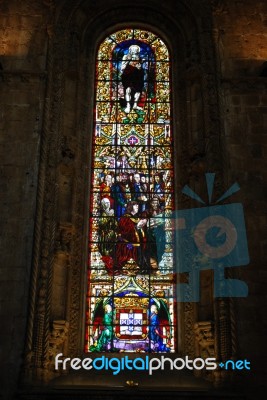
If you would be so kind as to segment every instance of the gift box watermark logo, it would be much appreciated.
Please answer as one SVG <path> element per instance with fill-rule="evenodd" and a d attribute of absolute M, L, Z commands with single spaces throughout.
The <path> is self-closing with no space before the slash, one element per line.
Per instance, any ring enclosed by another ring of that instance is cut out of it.
<path fill-rule="evenodd" d="M 243 207 L 241 203 L 219 204 L 224 200 L 240 189 L 239 185 L 235 183 L 211 206 L 215 176 L 215 174 L 209 173 L 206 176 L 207 189 L 209 202 L 208 206 L 188 185 L 184 187 L 182 192 L 186 195 L 201 203 L 203 207 L 175 211 L 172 216 L 175 229 L 175 263 L 174 268 L 177 273 L 187 273 L 187 283 L 183 283 L 177 284 L 177 300 L 181 302 L 198 302 L 200 299 L 200 272 L 204 270 L 213 270 L 214 282 L 213 281 L 214 297 L 248 297 L 248 288 L 246 283 L 239 279 L 232 279 L 226 276 L 225 268 L 243 266 L 249 264 L 249 258 L 245 223 Z"/>

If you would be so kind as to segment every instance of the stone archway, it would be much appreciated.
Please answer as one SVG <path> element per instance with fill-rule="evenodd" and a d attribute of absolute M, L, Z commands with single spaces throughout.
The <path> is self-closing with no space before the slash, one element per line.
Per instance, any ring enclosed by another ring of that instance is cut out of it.
<path fill-rule="evenodd" d="M 70 357 L 82 356 L 83 352 L 86 280 L 86 239 L 88 227 L 84 222 L 88 206 L 87 201 L 90 184 L 89 153 L 91 142 L 94 83 L 94 63 L 97 45 L 109 31 L 128 25 L 151 28 L 159 32 L 169 45 L 173 60 L 173 97 L 175 114 L 173 123 L 176 134 L 177 177 L 176 190 L 178 193 L 183 184 L 191 182 L 201 191 L 201 176 L 205 170 L 211 170 L 219 175 L 217 191 L 223 186 L 223 150 L 220 143 L 220 128 L 218 86 L 215 54 L 213 46 L 212 15 L 210 7 L 203 7 L 202 23 L 194 13 L 194 3 L 198 14 L 197 2 L 191 2 L 191 10 L 186 6 L 184 1 L 162 4 L 149 1 L 144 7 L 143 2 L 113 2 L 99 1 L 97 5 L 82 1 L 68 0 L 63 7 L 57 9 L 49 31 L 48 71 L 47 88 L 42 137 L 34 257 L 24 376 L 26 382 L 48 382 L 56 376 L 53 361 L 56 353 L 62 352 Z M 211 275 L 206 273 L 202 287 L 205 292 L 205 300 L 198 306 L 192 303 L 178 304 L 179 323 L 179 354 L 191 356 L 202 355 L 206 352 L 213 352 L 218 360 L 232 356 L 235 340 L 230 303 L 220 300 L 214 302 L 210 287 Z M 178 196 L 177 208 L 189 207 L 188 203 Z M 221 378 L 213 376 L 213 380 Z"/>

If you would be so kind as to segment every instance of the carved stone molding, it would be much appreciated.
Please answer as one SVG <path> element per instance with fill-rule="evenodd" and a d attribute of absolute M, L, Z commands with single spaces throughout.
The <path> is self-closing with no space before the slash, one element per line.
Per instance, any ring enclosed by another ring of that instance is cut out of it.
<path fill-rule="evenodd" d="M 55 8 L 55 1 L 53 0 L 42 0 L 44 5 L 49 8 L 53 8 L 51 9 Z"/>
<path fill-rule="evenodd" d="M 249 91 L 257 91 L 262 90 L 262 91 L 267 89 L 267 79 L 264 77 L 244 77 L 242 78 L 225 78 L 221 80 L 221 84 L 224 89 L 227 89 L 244 91 L 248 90 Z"/>
<path fill-rule="evenodd" d="M 69 322 L 62 320 L 55 320 L 52 325 L 52 329 L 48 337 L 48 349 L 43 365 L 44 372 L 43 370 L 44 381 L 48 381 L 55 376 L 55 372 L 56 372 L 54 367 L 55 363 L 55 356 L 59 353 L 64 353 L 64 344 L 67 340 L 69 328 Z"/>
<path fill-rule="evenodd" d="M 201 321 L 194 324 L 194 328 L 196 341 L 196 355 L 203 358 L 214 357 L 215 357 L 214 336 L 214 322 L 212 321 Z"/>
<path fill-rule="evenodd" d="M 210 1 L 212 8 L 213 14 L 217 16 L 217 15 L 221 15 L 227 13 L 226 5 L 224 0 L 210 0 Z"/>
<path fill-rule="evenodd" d="M 192 303 L 185 303 L 184 318 L 184 325 L 185 333 L 184 337 L 185 345 L 185 354 L 193 358 L 195 357 L 194 338 L 194 330 L 193 330 L 195 318 L 194 312 L 194 308 Z"/>
<path fill-rule="evenodd" d="M 57 253 L 66 253 L 70 254 L 71 250 L 71 245 L 73 238 L 74 233 L 75 235 L 75 230 L 72 224 L 70 223 L 66 223 L 64 224 L 60 224 L 57 231 L 57 236 L 55 244 L 55 248 Z"/>
<path fill-rule="evenodd" d="M 3 70 L 1 71 L 0 72 L 0 80 L 4 83 L 17 83 L 17 82 L 21 83 L 25 83 L 25 84 L 38 81 L 43 81 L 47 78 L 47 73 L 44 71 L 37 72 L 35 71 L 25 71 L 21 70 L 13 71 Z"/>
<path fill-rule="evenodd" d="M 195 344 L 195 353 L 196 357 L 199 357 L 204 359 L 209 358 L 216 358 L 215 349 L 214 323 L 213 321 L 202 321 L 194 324 Z M 210 379 L 213 378 L 208 376 L 212 374 L 207 374 L 207 371 L 200 370 L 196 370 L 195 373 L 198 376 L 207 375 Z"/>

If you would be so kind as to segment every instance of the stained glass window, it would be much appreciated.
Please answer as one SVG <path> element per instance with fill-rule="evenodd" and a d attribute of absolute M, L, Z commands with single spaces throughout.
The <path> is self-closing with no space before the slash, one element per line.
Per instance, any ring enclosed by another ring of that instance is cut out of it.
<path fill-rule="evenodd" d="M 128 352 L 174 352 L 176 330 L 173 275 L 173 237 L 171 218 L 174 200 L 173 185 L 173 164 L 170 89 L 170 64 L 168 48 L 158 36 L 150 32 L 137 29 L 125 29 L 116 32 L 105 39 L 100 46 L 97 55 L 96 78 L 95 117 L 93 144 L 91 195 L 90 199 L 88 281 L 86 339 L 86 351 L 93 352 L 123 351 Z"/>

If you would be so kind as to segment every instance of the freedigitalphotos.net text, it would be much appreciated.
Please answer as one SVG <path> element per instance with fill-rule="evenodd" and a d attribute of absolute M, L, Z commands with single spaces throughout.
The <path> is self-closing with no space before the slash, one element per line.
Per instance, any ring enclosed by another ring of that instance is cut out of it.
<path fill-rule="evenodd" d="M 151 376 L 155 370 L 181 370 L 186 369 L 191 370 L 195 369 L 200 370 L 204 368 L 207 370 L 215 370 L 217 366 L 215 358 L 208 358 L 204 359 L 200 358 L 191 359 L 187 356 L 184 358 L 178 358 L 172 359 L 168 357 L 162 356 L 159 358 L 151 358 L 148 356 L 141 358 L 130 359 L 128 355 L 120 358 L 115 357 L 111 358 L 104 356 L 92 359 L 93 358 L 64 358 L 63 354 L 61 353 L 56 355 L 55 360 L 55 369 L 58 370 L 61 368 L 64 370 L 68 369 L 69 367 L 74 370 L 89 370 L 93 369 L 98 370 L 112 370 L 114 376 L 125 370 L 139 370 L 148 371 Z"/>

